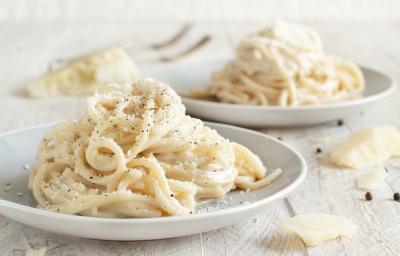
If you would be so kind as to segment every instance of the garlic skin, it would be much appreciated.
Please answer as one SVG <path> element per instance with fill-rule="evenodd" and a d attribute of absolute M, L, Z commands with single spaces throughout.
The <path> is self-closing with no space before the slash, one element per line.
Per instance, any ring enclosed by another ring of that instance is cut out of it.
<path fill-rule="evenodd" d="M 294 233 L 300 237 L 306 246 L 317 246 L 322 244 L 327 241 L 335 239 L 342 236 L 349 236 L 354 234 L 357 230 L 357 226 L 346 218 L 327 214 L 316 213 L 312 214 L 298 215 L 297 216 L 284 220 L 280 221 L 279 228 L 282 230 L 290 233 Z"/>

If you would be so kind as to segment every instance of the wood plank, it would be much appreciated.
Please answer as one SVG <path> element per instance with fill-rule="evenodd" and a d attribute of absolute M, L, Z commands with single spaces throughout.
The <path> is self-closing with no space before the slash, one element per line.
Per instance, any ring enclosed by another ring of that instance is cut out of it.
<path fill-rule="evenodd" d="M 222 255 L 226 256 L 255 255 L 306 255 L 303 243 L 298 238 L 283 234 L 277 230 L 277 225 L 281 219 L 287 218 L 291 216 L 290 212 L 287 207 L 283 199 L 267 206 L 264 213 L 257 216 L 249 220 L 245 220 L 237 224 L 230 227 L 215 231 L 208 232 L 203 234 L 203 238 L 205 250 L 205 255 Z"/>

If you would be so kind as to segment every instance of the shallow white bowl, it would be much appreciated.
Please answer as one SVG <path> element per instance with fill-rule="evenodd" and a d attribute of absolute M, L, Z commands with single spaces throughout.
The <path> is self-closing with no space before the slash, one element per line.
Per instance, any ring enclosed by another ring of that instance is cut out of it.
<path fill-rule="evenodd" d="M 89 238 L 112 240 L 143 240 L 168 238 L 188 235 L 218 229 L 230 225 L 261 212 L 265 209 L 270 202 L 282 198 L 299 186 L 306 176 L 306 164 L 304 160 L 294 149 L 271 137 L 252 131 L 227 125 L 207 123 L 211 127 L 217 129 L 220 134 L 249 148 L 260 157 L 269 169 L 273 169 L 279 167 L 283 169 L 282 175 L 269 186 L 252 192 L 240 193 L 234 190 L 228 194 L 225 200 L 209 203 L 201 207 L 196 214 L 185 216 L 150 218 L 111 219 L 68 215 L 41 210 L 32 207 L 35 203 L 27 186 L 29 171 L 24 169 L 23 165 L 33 163 L 40 140 L 54 125 L 48 125 L 13 131 L 0 135 L 0 187 L 0 214 L 33 227 L 54 232 Z M 11 183 L 12 187 L 10 191 L 3 190 L 7 183 Z M 17 195 L 22 192 L 22 196 Z"/>
<path fill-rule="evenodd" d="M 259 106 L 232 104 L 221 103 L 187 98 L 183 97 L 183 101 L 189 114 L 207 120 L 249 127 L 284 126 L 292 126 L 311 125 L 318 124 L 339 119 L 349 115 L 357 113 L 390 96 L 396 90 L 395 81 L 391 76 L 384 73 L 370 68 L 362 67 L 362 71 L 365 77 L 366 87 L 363 98 L 354 100 L 336 103 L 319 105 L 290 107 L 272 106 Z M 163 69 L 145 72 L 145 75 L 150 76 L 166 83 L 173 87 L 179 93 L 183 93 L 192 90 L 206 87 L 209 83 L 209 79 L 212 72 L 223 67 L 228 59 L 217 59 L 213 60 L 209 60 L 185 62 L 178 63 L 168 66 Z"/>

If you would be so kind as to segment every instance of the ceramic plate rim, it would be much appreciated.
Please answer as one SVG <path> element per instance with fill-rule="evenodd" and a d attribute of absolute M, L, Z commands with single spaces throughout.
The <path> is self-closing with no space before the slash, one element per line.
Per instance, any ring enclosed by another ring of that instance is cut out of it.
<path fill-rule="evenodd" d="M 197 99 L 190 98 L 185 96 L 181 96 L 184 103 L 195 104 L 208 104 L 211 106 L 235 110 L 238 109 L 247 109 L 253 111 L 259 110 L 277 111 L 275 112 L 285 111 L 283 112 L 292 111 L 317 110 L 322 110 L 338 108 L 347 107 L 369 103 L 375 102 L 390 96 L 395 92 L 397 88 L 397 84 L 396 80 L 392 74 L 369 66 L 363 65 L 358 65 L 362 70 L 366 70 L 375 72 L 389 79 L 389 87 L 381 92 L 361 98 L 345 101 L 332 103 L 311 105 L 295 106 L 260 106 L 256 105 L 236 104 L 232 104 L 220 102 L 216 102 Z M 207 60 L 210 61 L 220 61 L 220 59 Z M 368 86 L 367 80 L 365 85 Z M 178 94 L 183 93 L 178 91 Z"/>
<path fill-rule="evenodd" d="M 151 218 L 106 218 L 82 216 L 71 215 L 52 212 L 24 205 L 20 204 L 0 198 L 0 206 L 11 207 L 32 214 L 40 214 L 52 218 L 63 220 L 71 220 L 81 222 L 104 223 L 134 224 L 159 223 L 172 222 L 170 223 L 185 221 L 204 219 L 224 215 L 234 214 L 239 212 L 246 211 L 262 206 L 274 201 L 282 198 L 300 186 L 307 174 L 307 163 L 301 154 L 291 146 L 280 141 L 271 136 L 262 133 L 247 129 L 231 125 L 205 121 L 204 124 L 209 125 L 218 126 L 238 130 L 242 132 L 247 132 L 263 136 L 287 148 L 299 159 L 301 166 L 300 173 L 296 179 L 284 188 L 269 196 L 247 205 L 236 206 L 227 209 L 223 209 L 213 212 L 197 213 L 192 215 L 159 217 Z M 7 131 L 0 134 L 0 138 L 15 133 L 22 132 L 26 130 L 45 128 L 61 123 L 59 122 L 54 122 L 52 123 L 43 124 Z"/>

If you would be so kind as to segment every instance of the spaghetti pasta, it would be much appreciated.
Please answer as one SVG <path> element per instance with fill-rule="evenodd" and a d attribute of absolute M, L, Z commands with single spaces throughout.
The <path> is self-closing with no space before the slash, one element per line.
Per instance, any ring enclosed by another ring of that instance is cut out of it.
<path fill-rule="evenodd" d="M 190 96 L 197 98 L 214 98 L 218 101 L 237 104 L 266 105 L 293 106 L 329 103 L 354 99 L 360 97 L 364 89 L 364 79 L 361 70 L 353 63 L 336 57 L 324 54 L 321 40 L 318 34 L 310 28 L 281 21 L 277 21 L 274 25 L 244 38 L 236 47 L 236 57 L 226 64 L 224 68 L 215 72 L 212 76 L 212 82 L 207 90 L 194 92 Z"/>
<path fill-rule="evenodd" d="M 220 198 L 233 189 L 257 189 L 268 184 L 278 177 L 281 171 L 277 170 L 266 177 L 266 169 L 258 157 L 245 147 L 221 137 L 216 131 L 205 126 L 202 121 L 185 115 L 185 109 L 178 95 L 168 86 L 152 79 L 147 79 L 130 85 L 109 85 L 96 92 L 94 96 L 88 98 L 87 104 L 88 112 L 79 121 L 60 124 L 44 137 L 40 145 L 35 165 L 32 169 L 29 185 L 40 208 L 68 214 L 108 217 L 152 217 L 189 214 L 193 212 L 198 201 L 214 198 Z"/>

